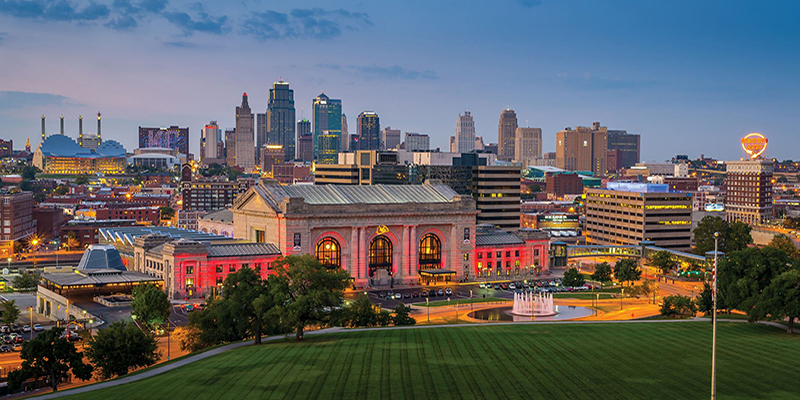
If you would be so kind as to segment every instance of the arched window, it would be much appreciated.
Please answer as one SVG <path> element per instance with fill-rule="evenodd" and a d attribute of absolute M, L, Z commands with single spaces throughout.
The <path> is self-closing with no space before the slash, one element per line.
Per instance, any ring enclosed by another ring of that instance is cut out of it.
<path fill-rule="evenodd" d="M 418 260 L 419 270 L 438 269 L 441 267 L 441 242 L 437 236 L 429 233 L 424 236 L 420 241 L 419 248 L 419 255 Z"/>
<path fill-rule="evenodd" d="M 339 268 L 341 265 L 341 249 L 338 241 L 330 237 L 326 237 L 319 242 L 316 247 L 316 258 L 322 265 L 328 268 Z"/>
<path fill-rule="evenodd" d="M 370 242 L 368 259 L 369 261 L 369 273 L 371 277 L 377 268 L 386 268 L 390 275 L 392 274 L 393 258 L 393 247 L 391 241 L 384 236 L 377 236 Z"/>

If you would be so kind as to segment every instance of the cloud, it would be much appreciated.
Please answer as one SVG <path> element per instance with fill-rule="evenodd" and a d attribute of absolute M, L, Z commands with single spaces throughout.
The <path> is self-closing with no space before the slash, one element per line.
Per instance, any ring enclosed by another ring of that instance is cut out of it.
<path fill-rule="evenodd" d="M 193 48 L 197 47 L 197 45 L 193 43 L 184 41 L 168 41 L 163 43 L 165 46 L 179 48 Z"/>
<path fill-rule="evenodd" d="M 329 64 L 317 64 L 316 67 L 326 69 L 360 75 L 365 79 L 394 80 L 436 80 L 440 79 L 436 71 L 428 70 L 421 71 L 408 69 L 397 65 L 389 66 L 361 66 L 349 65 L 343 66 L 336 64 Z"/>
<path fill-rule="evenodd" d="M 229 32 L 230 30 L 227 26 L 228 16 L 214 17 L 208 14 L 203 8 L 201 3 L 197 3 L 192 7 L 195 11 L 197 19 L 185 12 L 164 12 L 162 14 L 169 22 L 183 30 L 184 34 L 189 36 L 196 32 L 208 33 L 212 34 L 219 35 Z"/>
<path fill-rule="evenodd" d="M 17 92 L 19 91 L 0 91 L 0 110 L 18 109 L 30 107 L 38 107 L 54 105 L 59 105 L 82 106 L 71 98 L 59 95 L 47 93 Z"/>
<path fill-rule="evenodd" d="M 341 26 L 351 30 L 358 30 L 350 24 L 374 26 L 366 13 L 352 12 L 343 9 L 327 10 L 320 8 L 311 8 L 309 9 L 293 9 L 288 14 L 269 10 L 262 12 L 254 12 L 250 17 L 243 21 L 241 28 L 242 33 L 253 37 L 260 41 L 300 38 L 312 38 L 323 40 L 334 38 L 342 34 Z"/>
<path fill-rule="evenodd" d="M 104 4 L 99 4 L 91 1 L 80 10 L 70 2 L 66 0 L 51 1 L 29 0 L 0 0 L 0 14 L 6 14 L 14 17 L 47 21 L 64 21 L 68 22 L 77 21 L 93 21 L 106 19 L 110 13 L 109 7 Z"/>
<path fill-rule="evenodd" d="M 130 15 L 125 15 L 111 20 L 103 25 L 115 30 L 130 30 L 136 28 L 138 25 L 137 21 Z"/>
<path fill-rule="evenodd" d="M 656 82 L 647 80 L 632 80 L 615 77 L 611 78 L 598 77 L 589 73 L 585 73 L 579 76 L 575 76 L 565 73 L 561 73 L 556 76 L 558 81 L 565 86 L 580 90 L 601 91 L 612 91 L 651 86 Z"/>

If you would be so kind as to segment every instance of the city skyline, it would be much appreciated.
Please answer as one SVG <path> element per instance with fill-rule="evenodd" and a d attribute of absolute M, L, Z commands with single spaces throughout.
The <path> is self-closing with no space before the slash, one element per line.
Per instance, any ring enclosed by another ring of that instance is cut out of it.
<path fill-rule="evenodd" d="M 403 131 L 429 133 L 432 147 L 446 148 L 459 112 L 469 109 L 475 117 L 476 135 L 496 143 L 497 116 L 505 106 L 516 110 L 520 126 L 542 127 L 544 152 L 555 150 L 555 134 L 565 127 L 586 126 L 595 120 L 612 129 L 642 134 L 642 161 L 664 160 L 679 152 L 698 157 L 701 153 L 721 159 L 737 159 L 742 155 L 737 138 L 759 131 L 771 139 L 770 158 L 792 158 L 798 100 L 789 95 L 800 86 L 792 68 L 799 55 L 791 51 L 800 36 L 789 16 L 797 14 L 798 5 L 787 1 L 767 9 L 743 2 L 699 5 L 687 2 L 653 5 L 619 2 L 627 7 L 607 7 L 587 2 L 507 2 L 494 7 L 487 3 L 461 9 L 441 4 L 420 4 L 417 8 L 382 5 L 360 10 L 358 4 L 344 2 L 338 10 L 317 8 L 323 3 L 305 3 L 294 9 L 273 9 L 257 2 L 246 8 L 213 4 L 200 9 L 174 1 L 153 12 L 138 4 L 126 11 L 100 1 L 106 11 L 73 2 L 70 15 L 43 14 L 37 17 L 0 5 L 0 65 L 6 73 L 0 80 L 0 123 L 6 128 L 1 137 L 23 143 L 30 136 L 37 147 L 40 114 L 48 115 L 48 134 L 57 133 L 56 116 L 65 114 L 67 135 L 77 136 L 77 116 L 103 111 L 105 136 L 119 141 L 127 148 L 135 148 L 134 130 L 139 126 L 189 126 L 191 153 L 199 154 L 199 132 L 208 120 L 218 120 L 224 129 L 234 126 L 233 108 L 242 92 L 251 92 L 253 104 L 266 105 L 269 85 L 280 78 L 293 84 L 297 107 L 310 113 L 314 96 L 322 91 L 343 102 L 343 113 L 355 115 L 364 110 L 375 110 L 387 124 Z M 609 28 L 591 37 L 557 28 L 568 18 L 574 23 L 601 21 Z M 472 65 L 454 68 L 450 60 L 467 49 L 477 49 Z M 183 62 L 154 68 L 139 61 L 167 55 Z M 286 25 L 248 23 L 275 15 L 287 17 Z M 244 50 L 249 47 L 286 55 L 279 61 Z M 396 53 L 407 54 L 398 61 L 385 63 L 375 61 Z M 409 36 L 391 34 L 399 24 L 414 32 Z M 376 49 L 366 57 L 359 55 L 359 43 Z M 198 61 L 211 54 L 223 62 L 202 64 Z M 447 38 L 425 24 L 451 29 Z M 477 22 L 468 28 L 457 26 L 464 17 Z M 56 33 L 65 40 L 57 45 L 46 40 Z M 707 139 L 688 149 L 684 143 L 697 138 Z M 242 59 L 234 68 L 224 61 L 236 56 Z M 424 35 L 434 39 L 419 47 L 419 38 Z M 540 27 L 532 34 L 525 29 L 530 23 Z M 118 79 L 119 73 L 132 75 L 133 79 Z M 724 36 L 737 41 L 720 41 Z M 580 58 L 592 61 L 588 67 Z"/>

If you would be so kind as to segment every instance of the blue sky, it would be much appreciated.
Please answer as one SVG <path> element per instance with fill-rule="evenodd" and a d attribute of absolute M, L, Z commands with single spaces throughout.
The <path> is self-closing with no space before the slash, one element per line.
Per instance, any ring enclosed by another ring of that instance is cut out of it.
<path fill-rule="evenodd" d="M 137 144 L 137 126 L 190 126 L 192 151 L 198 151 L 202 124 L 217 119 L 225 127 L 234 125 L 234 109 L 245 90 L 255 111 L 263 112 L 271 83 L 283 77 L 294 88 L 298 119 L 303 107 L 308 118 L 312 99 L 323 90 L 329 97 L 342 99 L 352 134 L 358 112 L 374 109 L 380 116 L 382 126 L 431 134 L 432 145 L 444 147 L 455 128 L 457 114 L 468 108 L 475 116 L 476 130 L 488 141 L 496 141 L 498 116 L 506 105 L 516 110 L 520 124 L 543 128 L 545 151 L 554 151 L 555 133 L 565 127 L 600 122 L 607 127 L 642 134 L 643 160 L 665 160 L 677 153 L 735 159 L 742 155 L 737 139 L 750 132 L 762 132 L 770 138 L 770 157 L 798 159 L 800 115 L 800 23 L 800 1 L 634 1 L 550 0 L 317 2 L 248 0 L 203 2 L 171 0 L 0 0 L 0 137 L 14 139 L 18 149 L 28 136 L 38 146 L 41 113 L 48 115 L 48 133 L 58 133 L 58 114 L 65 114 L 68 135 L 76 136 L 78 114 L 90 121 L 98 110 L 104 115 L 103 137 L 119 140 L 130 152 Z M 84 131 L 94 132 L 94 123 L 87 123 Z"/>

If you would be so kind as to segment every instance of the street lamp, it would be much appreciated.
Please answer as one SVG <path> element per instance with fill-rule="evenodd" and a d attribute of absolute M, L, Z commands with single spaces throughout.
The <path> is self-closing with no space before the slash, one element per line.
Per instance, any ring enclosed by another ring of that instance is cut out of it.
<path fill-rule="evenodd" d="M 473 290 L 470 290 L 470 299 L 471 311 L 474 311 L 473 302 Z"/>
<path fill-rule="evenodd" d="M 621 291 L 620 302 L 620 310 L 624 309 L 623 308 L 624 289 L 623 287 Z"/>
<path fill-rule="evenodd" d="M 717 320 L 717 276 L 718 254 L 718 246 L 719 232 L 714 232 L 714 241 L 715 245 L 714 250 L 714 262 L 712 274 L 713 284 L 712 290 L 713 306 L 712 322 L 713 326 L 712 331 L 712 360 L 711 383 L 711 400 L 716 400 L 716 342 Z"/>

